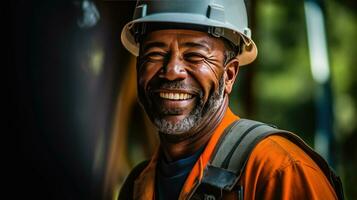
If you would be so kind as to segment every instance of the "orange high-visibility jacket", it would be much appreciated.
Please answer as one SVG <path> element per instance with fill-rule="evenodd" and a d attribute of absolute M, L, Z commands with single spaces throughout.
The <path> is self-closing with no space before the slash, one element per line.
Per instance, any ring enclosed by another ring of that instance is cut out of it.
<path fill-rule="evenodd" d="M 268 200 L 273 199 L 337 199 L 334 189 L 316 163 L 301 149 L 296 145 L 288 140 L 280 136 L 274 135 L 268 137 L 260 142 L 255 148 L 251 154 L 239 183 L 244 189 L 244 199 L 264 199 Z M 204 169 L 208 163 L 215 148 L 222 134 L 227 126 L 239 118 L 228 108 L 223 119 L 214 132 L 205 149 L 200 156 L 188 176 L 180 193 L 179 200 L 188 199 L 191 195 L 202 179 Z M 155 199 L 155 173 L 159 150 L 154 155 L 147 166 L 133 179 L 136 181 L 126 181 L 120 193 L 119 199 L 135 199 L 146 200 Z M 223 199 L 237 199 L 237 192 L 223 192 Z"/>

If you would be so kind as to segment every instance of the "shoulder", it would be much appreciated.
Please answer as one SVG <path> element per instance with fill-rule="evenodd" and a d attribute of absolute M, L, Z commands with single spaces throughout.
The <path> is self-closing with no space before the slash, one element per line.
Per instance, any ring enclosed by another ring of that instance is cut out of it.
<path fill-rule="evenodd" d="M 248 188 L 254 191 L 258 199 L 279 199 L 283 198 L 292 199 L 337 199 L 335 192 L 328 180 L 318 165 L 302 148 L 282 136 L 272 135 L 261 141 L 253 151 L 249 159 L 246 167 L 245 182 Z"/>
<path fill-rule="evenodd" d="M 264 199 L 275 199 L 275 197 L 282 197 L 287 195 L 293 199 L 319 199 L 316 197 L 327 197 L 321 199 L 335 199 L 335 195 L 332 187 L 322 171 L 312 158 L 302 149 L 297 145 L 282 136 L 272 135 L 261 141 L 254 149 L 246 165 L 245 173 L 242 178 L 246 187 L 247 192 L 253 195 L 255 194 Z"/>
<path fill-rule="evenodd" d="M 138 177 L 148 164 L 149 162 L 149 160 L 145 160 L 147 161 L 144 161 L 135 166 L 126 179 L 120 190 L 120 191 L 118 199 L 121 200 L 132 199 L 133 195 L 133 191 L 134 183 L 137 177 Z"/>
<path fill-rule="evenodd" d="M 250 167 L 258 167 L 262 165 L 266 171 L 264 171 L 266 175 L 270 176 L 277 171 L 280 171 L 289 166 L 295 165 L 304 166 L 308 167 L 317 171 L 321 171 L 319 167 L 315 162 L 304 150 L 294 143 L 288 139 L 284 137 L 276 135 L 273 135 L 266 138 L 257 144 L 250 157 L 247 164 L 251 164 Z"/>

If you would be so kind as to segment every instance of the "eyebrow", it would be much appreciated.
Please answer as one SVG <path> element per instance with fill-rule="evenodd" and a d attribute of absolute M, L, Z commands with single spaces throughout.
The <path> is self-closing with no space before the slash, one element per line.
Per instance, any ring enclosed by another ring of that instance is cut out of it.
<path fill-rule="evenodd" d="M 197 42 L 187 42 L 183 43 L 184 46 L 194 48 L 198 48 L 203 49 L 208 52 L 210 51 L 209 43 L 205 40 L 201 40 Z M 157 47 L 160 48 L 164 48 L 168 46 L 163 42 L 149 42 L 146 44 L 144 44 L 142 49 L 144 52 L 151 48 Z"/>
<path fill-rule="evenodd" d="M 197 42 L 186 42 L 182 44 L 185 46 L 190 47 L 203 49 L 208 52 L 209 52 L 211 48 L 210 49 L 209 44 L 208 42 L 204 40 L 201 40 Z"/>
<path fill-rule="evenodd" d="M 158 48 L 162 48 L 167 47 L 167 44 L 166 44 L 162 42 L 149 42 L 146 44 L 144 44 L 142 49 L 144 52 L 151 48 L 158 47 Z"/>

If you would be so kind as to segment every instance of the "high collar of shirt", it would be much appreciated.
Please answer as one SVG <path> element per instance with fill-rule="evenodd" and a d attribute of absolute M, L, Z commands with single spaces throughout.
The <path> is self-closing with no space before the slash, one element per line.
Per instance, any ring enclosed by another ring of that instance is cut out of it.
<path fill-rule="evenodd" d="M 178 161 L 168 162 L 164 157 L 162 153 L 158 161 L 158 168 L 163 176 L 166 177 L 172 177 L 179 176 L 183 174 L 187 174 L 191 169 L 195 163 L 202 152 L 204 148 L 204 144 L 200 149 L 193 154 L 187 157 L 177 160 Z"/>

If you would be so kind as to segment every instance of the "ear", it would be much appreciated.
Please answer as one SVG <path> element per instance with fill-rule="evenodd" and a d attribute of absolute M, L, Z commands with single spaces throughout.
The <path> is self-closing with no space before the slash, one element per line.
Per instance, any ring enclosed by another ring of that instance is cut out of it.
<path fill-rule="evenodd" d="M 225 79 L 225 92 L 226 94 L 230 94 L 232 90 L 234 84 L 237 76 L 238 75 L 239 67 L 239 62 L 237 58 L 233 58 L 225 67 L 225 73 L 224 71 Z"/>

